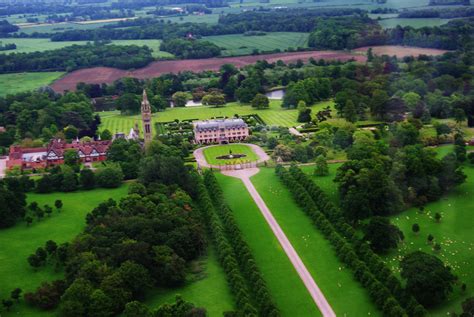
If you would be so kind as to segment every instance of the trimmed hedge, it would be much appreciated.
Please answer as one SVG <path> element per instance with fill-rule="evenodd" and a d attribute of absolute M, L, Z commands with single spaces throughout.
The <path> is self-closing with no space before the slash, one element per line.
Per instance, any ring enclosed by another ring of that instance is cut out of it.
<path fill-rule="evenodd" d="M 423 316 L 427 313 L 422 306 L 412 297 L 407 295 L 400 282 L 386 266 L 384 262 L 369 248 L 367 244 L 359 240 L 356 236 L 355 230 L 346 222 L 341 212 L 309 178 L 296 166 L 292 166 L 287 172 L 280 164 L 276 169 L 276 173 L 292 194 L 295 200 L 331 244 L 340 260 L 352 270 L 355 278 L 367 289 L 373 301 L 385 316 Z"/>
<path fill-rule="evenodd" d="M 221 189 L 212 171 L 208 170 L 204 174 L 204 182 L 213 202 L 215 208 L 222 222 L 227 238 L 231 243 L 235 252 L 240 269 L 247 281 L 253 297 L 259 308 L 259 316 L 268 317 L 272 317 L 281 316 L 271 296 L 264 279 L 252 256 L 251 251 L 248 245 L 245 241 L 239 228 L 234 218 L 232 211 L 226 203 Z"/>

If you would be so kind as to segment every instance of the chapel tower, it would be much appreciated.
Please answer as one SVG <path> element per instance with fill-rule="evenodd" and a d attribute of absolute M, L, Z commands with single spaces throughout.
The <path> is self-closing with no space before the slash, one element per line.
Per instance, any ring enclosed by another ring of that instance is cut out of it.
<path fill-rule="evenodd" d="M 143 125 L 144 137 L 145 144 L 149 143 L 152 139 L 151 114 L 151 108 L 150 103 L 147 96 L 146 90 L 143 90 L 143 99 L 141 103 L 142 125 Z"/>

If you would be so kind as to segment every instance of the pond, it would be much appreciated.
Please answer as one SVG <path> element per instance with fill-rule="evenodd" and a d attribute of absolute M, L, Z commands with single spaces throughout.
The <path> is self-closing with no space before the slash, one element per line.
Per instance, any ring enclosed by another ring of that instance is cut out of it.
<path fill-rule="evenodd" d="M 185 105 L 185 107 L 189 107 L 202 106 L 202 103 L 200 101 L 196 102 L 192 100 L 188 100 Z M 173 108 L 174 106 L 174 104 L 172 100 L 170 103 L 170 107 Z"/>
<path fill-rule="evenodd" d="M 266 93 L 265 95 L 270 99 L 279 100 L 283 99 L 283 98 L 285 94 L 285 90 L 283 89 L 277 89 L 279 90 L 274 90 Z"/>

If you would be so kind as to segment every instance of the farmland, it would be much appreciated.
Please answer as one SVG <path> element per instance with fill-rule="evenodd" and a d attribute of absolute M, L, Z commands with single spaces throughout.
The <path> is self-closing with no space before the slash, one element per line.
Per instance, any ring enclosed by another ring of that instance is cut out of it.
<path fill-rule="evenodd" d="M 354 280 L 350 269 L 341 264 L 330 244 L 314 226 L 312 222 L 296 204 L 287 188 L 280 182 L 273 169 L 263 168 L 258 174 L 252 177 L 252 181 L 267 205 L 296 250 L 334 310 L 337 316 L 352 316 L 376 316 L 380 314 L 370 299 L 366 290 Z"/>
<path fill-rule="evenodd" d="M 35 73 L 24 73 L 4 74 L 0 74 L 0 97 L 9 94 L 13 94 L 25 91 L 33 90 L 44 86 L 48 86 L 52 82 L 60 77 L 65 73 L 62 72 L 39 72 Z"/>
<path fill-rule="evenodd" d="M 394 28 L 398 25 L 403 26 L 410 26 L 414 28 L 440 26 L 449 22 L 451 19 L 431 18 L 392 18 L 388 19 L 383 19 L 379 21 L 380 25 L 384 28 Z"/>
<path fill-rule="evenodd" d="M 59 243 L 70 241 L 83 230 L 85 223 L 85 215 L 101 202 L 109 198 L 117 200 L 126 195 L 128 186 L 124 185 L 116 189 L 98 189 L 85 192 L 44 194 L 28 194 L 28 202 L 36 201 L 41 206 L 48 204 L 53 207 L 55 199 L 62 199 L 64 206 L 60 214 L 55 212 L 39 222 L 35 220 L 31 226 L 27 227 L 25 223 L 20 223 L 13 227 L 0 230 L 0 256 L 2 260 L 0 266 L 0 275 L 2 279 L 0 286 L 0 294 L 7 294 L 16 287 L 20 287 L 25 291 L 32 291 L 42 282 L 61 278 L 62 273 L 54 270 L 52 265 L 42 268 L 35 272 L 28 264 L 27 257 L 48 240 L 53 240 Z M 21 303 L 13 308 L 11 315 L 32 316 L 46 316 L 51 314 L 33 309 Z"/>
<path fill-rule="evenodd" d="M 366 61 L 366 57 L 360 54 L 355 54 L 347 52 L 333 51 L 309 51 L 307 52 L 301 52 L 269 54 L 235 57 L 181 60 L 177 61 L 156 61 L 143 68 L 131 71 L 121 70 L 113 68 L 103 67 L 97 67 L 78 70 L 71 73 L 54 83 L 51 87 L 58 92 L 62 92 L 65 90 L 75 90 L 77 83 L 84 82 L 94 84 L 111 83 L 123 77 L 133 77 L 141 79 L 153 78 L 168 73 L 177 73 L 185 71 L 200 72 L 207 70 L 218 70 L 223 64 L 232 64 L 237 67 L 240 68 L 260 60 L 265 60 L 271 64 L 280 60 L 286 63 L 293 63 L 299 60 L 306 61 L 312 58 L 316 59 L 335 60 L 347 61 L 353 59 L 360 62 Z"/>
<path fill-rule="evenodd" d="M 212 36 L 206 37 L 202 39 L 212 42 L 223 49 L 222 54 L 224 56 L 234 56 L 251 54 L 254 50 L 263 51 L 271 51 L 276 49 L 283 50 L 290 48 L 307 47 L 308 33 L 284 32 L 272 32 L 262 36 L 245 36 L 241 34 Z"/>
<path fill-rule="evenodd" d="M 320 316 L 318 309 L 312 300 L 303 283 L 290 262 L 273 233 L 247 191 L 242 182 L 238 179 L 224 176 L 220 174 L 215 174 L 224 193 L 225 199 L 234 212 L 235 219 L 241 230 L 244 238 L 249 245 L 257 265 L 260 269 L 267 284 L 270 292 L 278 308 L 283 316 Z"/>
<path fill-rule="evenodd" d="M 74 45 L 83 45 L 89 42 L 87 41 L 67 41 L 53 42 L 46 38 L 1 38 L 0 42 L 4 44 L 15 43 L 18 49 L 1 52 L 6 54 L 17 53 L 28 53 L 40 51 L 52 50 Z M 120 45 L 130 45 L 147 46 L 153 50 L 153 56 L 157 58 L 164 57 L 173 57 L 173 55 L 169 53 L 160 51 L 159 47 L 162 40 L 114 40 L 111 44 Z"/>
<path fill-rule="evenodd" d="M 196 119 L 194 120 L 210 119 L 214 117 L 232 117 L 236 114 L 243 115 L 258 114 L 267 125 L 271 125 L 289 127 L 299 125 L 296 121 L 297 117 L 297 109 L 287 109 L 281 108 L 281 101 L 277 100 L 271 100 L 269 109 L 258 110 L 248 105 L 242 105 L 236 102 L 230 103 L 223 107 L 218 108 L 205 106 L 193 107 L 168 108 L 162 112 L 153 113 L 153 122 L 170 122 L 176 119 L 181 120 L 187 120 Z M 133 127 L 135 123 L 140 123 L 142 118 L 138 115 L 132 116 L 123 116 L 117 111 L 99 112 L 102 120 L 100 130 L 107 129 L 113 133 L 118 132 L 127 132 Z M 313 107 L 319 107 L 323 105 L 330 105 L 332 102 L 327 101 L 316 105 Z"/>

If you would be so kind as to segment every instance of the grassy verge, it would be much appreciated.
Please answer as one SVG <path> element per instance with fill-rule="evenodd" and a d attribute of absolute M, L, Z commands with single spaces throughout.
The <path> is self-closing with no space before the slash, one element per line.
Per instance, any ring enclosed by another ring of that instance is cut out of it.
<path fill-rule="evenodd" d="M 252 177 L 252 181 L 269 208 L 296 250 L 320 288 L 338 316 L 377 316 L 381 314 L 371 301 L 367 292 L 353 277 L 351 270 L 343 265 L 336 256 L 334 251 L 328 241 L 319 233 L 310 220 L 296 204 L 292 198 L 291 194 L 279 180 L 275 173 L 274 169 L 262 169 L 259 173 Z"/>
<path fill-rule="evenodd" d="M 28 264 L 27 257 L 35 251 L 37 247 L 42 246 L 48 240 L 53 240 L 59 243 L 70 241 L 83 230 L 85 223 L 85 215 L 101 202 L 109 198 L 117 200 L 126 195 L 128 186 L 124 185 L 116 189 L 99 189 L 88 191 L 69 193 L 35 194 L 28 194 L 28 202 L 36 201 L 42 207 L 45 203 L 54 206 L 55 199 L 61 199 L 64 205 L 62 213 L 54 212 L 51 217 L 45 217 L 40 223 L 35 220 L 29 228 L 22 222 L 11 228 L 0 230 L 0 276 L 2 281 L 0 285 L 0 298 L 6 298 L 14 288 L 19 287 L 25 292 L 34 290 L 42 282 L 62 278 L 62 272 L 55 272 L 52 266 L 43 267 L 35 272 Z M 19 304 L 15 304 L 8 315 L 31 316 L 47 316 L 53 313 L 45 312 L 30 308 L 23 301 Z"/>
<path fill-rule="evenodd" d="M 315 305 L 301 280 L 263 217 L 244 186 L 242 182 L 238 179 L 227 177 L 220 174 L 215 174 L 223 191 L 227 202 L 234 212 L 236 220 L 255 257 L 256 263 L 260 269 L 269 288 L 270 292 L 283 316 L 320 316 L 320 313 Z"/>

